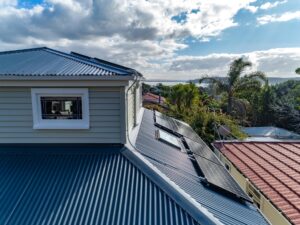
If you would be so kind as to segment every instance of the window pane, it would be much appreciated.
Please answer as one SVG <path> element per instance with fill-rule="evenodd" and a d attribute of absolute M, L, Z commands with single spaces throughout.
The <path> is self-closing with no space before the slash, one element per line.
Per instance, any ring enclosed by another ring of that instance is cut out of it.
<path fill-rule="evenodd" d="M 82 119 L 82 101 L 81 97 L 41 97 L 41 101 L 42 119 Z"/>
<path fill-rule="evenodd" d="M 162 130 L 159 130 L 159 140 L 160 140 L 171 145 L 180 149 L 181 149 L 181 145 L 179 143 L 178 138 L 169 133 Z"/>

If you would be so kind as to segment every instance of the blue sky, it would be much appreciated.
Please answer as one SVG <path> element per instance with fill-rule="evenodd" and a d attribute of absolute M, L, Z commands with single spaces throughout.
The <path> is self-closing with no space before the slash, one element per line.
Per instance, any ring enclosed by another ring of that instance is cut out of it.
<path fill-rule="evenodd" d="M 258 10 L 255 14 L 247 10 L 241 10 L 236 14 L 234 18 L 239 24 L 239 26 L 233 27 L 223 31 L 223 33 L 217 37 L 213 38 L 208 42 L 200 42 L 194 39 L 187 39 L 186 43 L 188 43 L 189 47 L 179 52 L 179 54 L 200 55 L 204 55 L 212 53 L 241 53 L 250 51 L 267 50 L 273 48 L 299 47 L 300 43 L 300 19 L 296 19 L 284 22 L 269 23 L 263 26 L 259 26 L 257 23 L 257 18 L 265 15 L 274 14 L 281 14 L 287 12 L 300 10 L 300 0 L 289 0 L 289 1 L 277 7 L 271 8 L 268 10 Z M 279 1 L 258 1 L 252 4 L 250 4 L 258 7 L 267 2 L 281 2 Z"/>
<path fill-rule="evenodd" d="M 45 46 L 64 51 L 75 51 L 130 66 L 139 70 L 149 79 L 190 79 L 197 78 L 203 75 L 216 76 L 224 76 L 231 61 L 241 55 L 253 63 L 252 70 L 261 70 L 268 76 L 275 76 L 279 77 L 296 76 L 294 72 L 295 68 L 300 66 L 300 0 L 154 0 L 150 1 L 142 0 L 29 0 L 22 1 L 11 0 L 0 0 L 0 49 L 5 50 Z"/>

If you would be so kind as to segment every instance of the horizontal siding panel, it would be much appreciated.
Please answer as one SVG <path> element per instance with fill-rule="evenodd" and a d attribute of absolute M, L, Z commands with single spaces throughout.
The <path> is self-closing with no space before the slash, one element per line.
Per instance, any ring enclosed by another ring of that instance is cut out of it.
<path fill-rule="evenodd" d="M 113 98 L 120 98 L 120 92 L 102 92 L 94 91 L 90 91 L 89 94 L 90 98 L 97 98 L 101 97 L 102 99 L 102 97 Z"/>
<path fill-rule="evenodd" d="M 9 110 L 24 109 L 31 109 L 32 106 L 31 103 L 20 103 L 16 104 L 12 103 L 1 103 L 0 106 L 0 110 L 5 109 L 3 110 L 11 109 Z"/>
<path fill-rule="evenodd" d="M 31 104 L 31 95 L 30 97 L 20 98 L 0 98 L 0 104 L 7 103 L 20 103 L 25 104 L 23 103 Z M 90 98 L 89 102 L 91 103 L 89 104 L 104 104 L 109 103 L 107 104 L 116 103 L 120 103 L 120 99 L 118 98 Z"/>
<path fill-rule="evenodd" d="M 18 103 L 25 104 L 23 103 L 31 104 L 31 97 L 29 98 L 0 98 L 0 104 L 5 103 L 10 103 L 8 104 L 14 103 L 12 104 Z"/>
<path fill-rule="evenodd" d="M 32 129 L 32 127 L 31 126 L 23 127 L 17 126 L 19 127 L 5 127 L 1 126 L 0 129 L 0 133 L 27 133 L 32 132 L 33 134 L 40 133 L 49 133 L 62 134 L 71 132 L 78 133 L 102 133 L 107 133 L 111 132 L 118 133 L 120 129 L 120 127 L 119 126 L 113 127 L 110 126 L 104 127 L 103 126 L 97 127 L 94 126 L 89 129 L 85 130 L 71 130 L 73 131 L 67 130 L 40 130 Z"/>
<path fill-rule="evenodd" d="M 31 127 L 33 126 L 33 122 L 31 121 L 0 121 L 0 130 L 1 128 L 10 127 L 22 127 L 20 128 L 27 127 Z M 91 128 L 98 127 L 120 127 L 120 122 L 118 121 L 101 121 L 97 122 L 93 121 L 92 125 L 91 123 L 90 126 Z"/>
<path fill-rule="evenodd" d="M 0 107 L 0 115 L 5 117 L 6 116 L 20 116 L 18 115 L 27 116 L 32 116 L 32 111 L 31 109 L 19 110 L 15 110 L 1 109 Z M 108 116 L 110 115 L 115 116 L 120 115 L 120 110 L 118 109 L 107 109 L 103 108 L 103 109 L 90 110 L 90 115 L 93 116 Z"/>
<path fill-rule="evenodd" d="M 114 103 L 116 104 L 91 104 L 90 106 L 90 110 L 94 110 L 101 109 L 101 110 L 106 109 L 108 110 L 113 109 L 120 109 L 120 104 Z"/>
<path fill-rule="evenodd" d="M 71 138 L 61 137 L 63 138 L 55 137 L 48 137 L 44 138 L 38 137 L 31 138 L 17 137 L 19 138 L 11 137 L 13 138 L 9 137 L 4 138 L 0 137 L 0 142 L 3 143 L 50 143 L 119 143 L 120 141 L 120 137 L 118 137 L 112 138 L 114 137 L 99 139 L 101 138 L 85 137 L 83 142 L 82 138 L 77 138 L 75 137 Z"/>
<path fill-rule="evenodd" d="M 6 87 L 4 88 L 0 88 L 0 143 L 41 143 L 49 138 L 49 141 L 55 143 L 55 138 L 58 143 L 70 143 L 71 139 L 75 143 L 120 143 L 121 138 L 120 111 L 120 88 L 90 88 L 89 91 L 90 113 L 90 129 L 86 130 L 36 130 L 32 129 L 33 125 L 32 107 L 31 100 L 31 88 L 24 88 Z M 38 141 L 34 141 L 35 137 Z M 24 139 L 30 139 L 27 141 Z"/>
<path fill-rule="evenodd" d="M 28 116 L 30 115 L 9 115 L 3 116 L 5 115 L 0 115 L 0 122 L 3 121 L 3 122 L 8 121 L 18 122 L 21 121 L 21 122 L 26 121 L 32 121 L 32 115 Z"/>
<path fill-rule="evenodd" d="M 26 91 L 22 92 L 20 91 L 18 92 L 13 92 L 13 94 L 10 92 L 0 92 L 0 98 L 19 98 L 17 97 L 24 98 L 31 98 L 31 91 Z M 110 98 L 118 98 L 120 97 L 120 93 L 118 92 L 104 92 L 92 91 L 94 92 L 89 92 L 89 93 L 90 98 L 103 98 L 101 97 Z"/>
<path fill-rule="evenodd" d="M 8 110 L 23 109 L 27 109 L 32 110 L 32 104 L 30 103 L 21 103 L 17 104 L 9 103 L 4 103 L 0 104 L 0 110 Z M 117 103 L 110 103 L 112 104 L 107 103 L 107 104 L 100 103 L 98 104 L 91 104 L 90 106 L 90 110 L 99 109 L 103 110 L 104 109 L 119 109 L 120 107 L 121 106 Z"/>
<path fill-rule="evenodd" d="M 26 138 L 24 137 L 33 138 L 37 138 L 41 137 L 48 138 L 46 137 L 53 138 L 102 138 L 110 138 L 114 137 L 116 138 L 120 137 L 119 132 L 104 132 L 106 133 L 101 132 L 95 133 L 96 132 L 91 133 L 87 132 L 86 133 L 78 130 L 67 130 L 64 132 L 29 132 L 31 133 L 25 132 L 26 133 L 18 132 L 10 133 L 4 132 L 6 133 L 1 133 L 1 138 L 17 137 L 21 137 Z"/>
<path fill-rule="evenodd" d="M 115 115 L 106 116 L 102 115 L 104 116 L 90 116 L 91 120 L 91 121 L 95 122 L 110 121 L 116 121 L 120 122 L 120 116 L 113 116 Z"/>
<path fill-rule="evenodd" d="M 118 98 L 91 98 L 89 102 L 91 103 L 89 104 L 108 104 L 115 103 L 120 104 L 120 99 Z"/>

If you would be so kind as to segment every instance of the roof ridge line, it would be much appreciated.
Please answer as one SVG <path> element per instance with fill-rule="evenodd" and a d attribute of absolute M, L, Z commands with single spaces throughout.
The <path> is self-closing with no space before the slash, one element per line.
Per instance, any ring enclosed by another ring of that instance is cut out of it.
<path fill-rule="evenodd" d="M 131 146 L 126 145 L 127 151 L 123 151 L 122 154 L 136 166 L 153 182 L 181 207 L 194 219 L 201 224 L 205 221 L 204 224 L 211 225 L 222 225 L 224 224 L 203 206 L 189 195 L 176 184 L 160 171 L 150 162 L 138 152 Z"/>

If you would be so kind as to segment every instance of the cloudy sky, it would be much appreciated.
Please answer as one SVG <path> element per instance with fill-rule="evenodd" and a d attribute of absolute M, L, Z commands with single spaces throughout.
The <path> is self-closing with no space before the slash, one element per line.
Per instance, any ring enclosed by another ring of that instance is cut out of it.
<path fill-rule="evenodd" d="M 45 46 L 64 51 L 74 51 L 125 65 L 137 69 L 150 79 L 188 79 L 197 78 L 205 74 L 212 76 L 225 76 L 229 62 L 238 57 L 243 56 L 253 62 L 253 70 L 262 70 L 269 76 L 285 77 L 296 76 L 294 70 L 300 66 L 300 0 L 23 0 L 0 0 L 0 51 L 32 47 Z"/>

